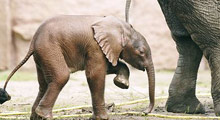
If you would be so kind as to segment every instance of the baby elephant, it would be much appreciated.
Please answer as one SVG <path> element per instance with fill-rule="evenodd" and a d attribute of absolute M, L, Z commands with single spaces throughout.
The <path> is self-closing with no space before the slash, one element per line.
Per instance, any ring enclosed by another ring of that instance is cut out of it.
<path fill-rule="evenodd" d="M 5 91 L 8 81 L 12 76 L 29 58 L 32 54 L 36 64 L 39 86 L 39 92 L 32 109 L 31 119 L 34 120 L 41 118 L 45 119 L 52 118 L 52 109 L 57 98 L 60 92 L 69 79 L 70 73 L 71 73 L 81 70 L 85 70 L 87 79 L 91 94 L 93 109 L 93 119 L 109 119 L 105 107 L 104 95 L 105 81 L 105 74 L 117 74 L 114 80 L 116 85 L 122 88 L 128 88 L 128 83 L 129 71 L 127 66 L 118 60 L 120 58 L 139 70 L 147 71 L 149 82 L 149 91 L 150 103 L 148 112 L 152 111 L 154 104 L 155 80 L 154 66 L 152 61 L 150 49 L 144 37 L 134 29 L 131 25 L 112 16 L 77 16 L 73 15 L 69 16 L 60 16 L 52 18 L 46 21 L 40 26 L 35 34 L 31 43 L 30 48 L 26 56 L 18 66 L 11 73 L 5 83 L 4 89 Z"/>

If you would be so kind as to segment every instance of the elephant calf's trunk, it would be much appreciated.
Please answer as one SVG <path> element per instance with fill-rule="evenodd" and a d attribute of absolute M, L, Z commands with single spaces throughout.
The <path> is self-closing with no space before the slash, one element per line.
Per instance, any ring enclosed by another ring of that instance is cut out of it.
<path fill-rule="evenodd" d="M 146 69 L 148 77 L 149 87 L 149 96 L 150 102 L 149 106 L 148 111 L 145 111 L 145 113 L 150 113 L 152 110 L 154 106 L 155 102 L 155 73 L 153 63 L 152 61 Z"/>

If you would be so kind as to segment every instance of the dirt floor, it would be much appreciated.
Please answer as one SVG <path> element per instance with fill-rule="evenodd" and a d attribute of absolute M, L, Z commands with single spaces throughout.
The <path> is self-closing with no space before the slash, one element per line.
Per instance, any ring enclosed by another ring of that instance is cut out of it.
<path fill-rule="evenodd" d="M 111 120 L 148 120 L 146 119 L 155 120 L 176 119 L 178 118 L 167 117 L 168 116 L 193 116 L 184 114 L 170 113 L 166 112 L 165 108 L 166 96 L 168 96 L 168 88 L 171 81 L 173 75 L 173 71 L 157 71 L 156 76 L 156 97 L 159 99 L 156 99 L 156 104 L 153 112 L 148 116 L 142 116 L 141 112 L 147 108 L 149 102 L 140 102 L 135 104 L 116 106 L 120 103 L 125 103 L 131 101 L 135 101 L 148 98 L 148 85 L 147 74 L 144 72 L 133 70 L 131 70 L 130 83 L 129 89 L 125 90 L 116 87 L 113 82 L 114 75 L 108 75 L 106 78 L 105 99 L 108 106 L 108 111 L 109 113 L 113 112 L 118 114 L 126 112 L 136 112 L 135 114 L 115 115 L 109 115 Z M 7 92 L 12 96 L 12 100 L 11 100 L 0 106 L 0 118 L 2 113 L 21 112 L 31 112 L 31 107 L 34 101 L 38 91 L 38 85 L 36 75 L 35 73 L 26 73 L 19 72 L 18 75 L 20 74 L 21 78 L 17 77 L 13 78 L 18 80 L 14 80 L 12 79 L 8 85 Z M 70 79 L 60 94 L 56 102 L 54 109 L 66 108 L 70 108 L 76 106 L 87 105 L 91 105 L 91 99 L 89 89 L 86 80 L 84 71 L 72 74 Z M 212 100 L 210 96 L 210 86 L 211 80 L 209 71 L 200 71 L 198 78 L 196 92 L 199 99 L 202 102 L 206 109 L 206 114 L 202 115 L 192 115 L 195 116 L 201 116 L 205 117 L 210 116 L 215 116 L 214 113 Z M 91 114 L 92 110 L 89 106 L 88 108 L 84 108 L 73 110 L 63 110 L 57 113 L 53 113 L 54 116 L 58 116 L 80 114 Z M 90 117 L 77 117 L 65 118 L 65 120 L 71 119 L 78 120 L 84 119 L 88 119 Z M 21 115 L 16 117 L 26 117 L 22 119 L 29 119 L 29 114 L 27 115 Z M 166 115 L 166 117 L 158 117 L 152 116 L 155 114 Z M 0 75 L 5 76 L 9 73 L 4 71 L 4 73 L 0 73 Z M 4 82 L 2 79 L 0 82 L 1 88 Z M 27 76 L 30 80 L 25 79 L 25 81 L 21 80 Z M 136 114 L 137 112 L 141 113 Z"/>

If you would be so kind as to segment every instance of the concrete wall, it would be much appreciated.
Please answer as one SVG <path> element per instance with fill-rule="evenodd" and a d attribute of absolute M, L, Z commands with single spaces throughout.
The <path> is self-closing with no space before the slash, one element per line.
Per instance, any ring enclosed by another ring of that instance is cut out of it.
<path fill-rule="evenodd" d="M 11 56 L 12 65 L 10 66 L 15 66 L 26 54 L 28 50 L 30 42 L 34 33 L 39 26 L 42 22 L 50 17 L 57 15 L 63 14 L 72 15 L 79 15 L 83 14 L 90 15 L 113 15 L 119 18 L 124 19 L 125 0 L 10 0 L 10 9 L 4 4 L 8 4 L 8 0 L 1 0 L 2 4 L 0 2 L 0 9 L 3 9 L 3 13 L 0 13 L 4 19 L 0 19 L 0 20 L 4 22 L 2 25 L 0 21 L 0 30 L 5 32 L 1 33 L 4 37 L 0 37 L 0 42 L 3 47 L 4 48 L 0 47 L 0 55 L 3 56 Z M 174 69 L 176 66 L 178 55 L 176 50 L 174 41 L 171 39 L 170 32 L 167 26 L 163 15 L 159 5 L 156 0 L 132 0 L 132 3 L 130 13 L 130 21 L 133 26 L 137 30 L 145 36 L 151 48 L 153 57 L 154 64 L 156 69 Z M 10 42 L 10 33 L 6 32 L 8 30 L 12 29 L 12 54 L 8 54 L 8 48 L 6 43 Z M 0 66 L 7 67 L 9 60 L 1 57 Z M 29 60 L 27 64 L 22 68 L 34 68 L 33 60 Z M 8 13 L 11 13 L 11 29 L 10 26 L 10 21 Z"/>
<path fill-rule="evenodd" d="M 11 30 L 10 7 L 9 0 L 0 0 L 0 70 L 6 70 L 10 65 L 10 53 L 11 37 Z"/>

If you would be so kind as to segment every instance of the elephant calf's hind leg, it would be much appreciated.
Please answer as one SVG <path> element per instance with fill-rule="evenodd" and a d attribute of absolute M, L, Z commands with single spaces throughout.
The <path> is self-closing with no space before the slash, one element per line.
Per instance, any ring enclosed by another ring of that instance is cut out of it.
<path fill-rule="evenodd" d="M 36 114 L 35 110 L 38 105 L 40 101 L 44 95 L 47 89 L 47 84 L 44 78 L 43 72 L 37 65 L 37 73 L 38 77 L 39 89 L 38 95 L 33 105 L 32 110 L 32 111 L 30 119 L 33 120 L 37 120 L 42 119 L 41 117 Z"/>
<path fill-rule="evenodd" d="M 117 66 L 114 67 L 112 66 L 109 67 L 108 74 L 116 74 L 116 77 L 114 79 L 114 84 L 119 87 L 123 89 L 128 89 L 129 85 L 129 76 L 130 74 L 129 69 L 126 64 L 120 61 L 119 61 L 117 65 Z"/>
<path fill-rule="evenodd" d="M 43 97 L 40 101 L 39 104 L 35 110 L 36 113 L 40 116 L 44 118 L 52 118 L 52 110 L 56 100 L 60 92 L 65 85 L 69 79 L 70 74 L 69 69 L 65 61 L 64 57 L 59 49 L 55 49 L 54 51 L 47 51 L 42 54 L 39 54 L 40 58 L 40 61 L 44 75 L 45 80 L 48 85 L 47 84 L 47 89 Z M 60 57 L 53 56 L 56 55 Z"/>

